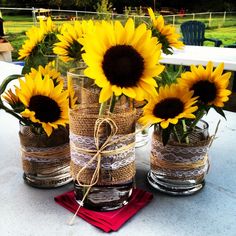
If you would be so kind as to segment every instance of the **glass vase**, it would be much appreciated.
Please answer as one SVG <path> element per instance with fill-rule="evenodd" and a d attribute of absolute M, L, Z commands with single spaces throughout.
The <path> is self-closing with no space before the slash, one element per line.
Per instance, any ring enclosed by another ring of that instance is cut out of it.
<path fill-rule="evenodd" d="M 83 74 L 84 67 L 83 63 L 81 67 L 73 69 L 68 72 L 68 86 L 76 98 L 76 104 L 69 111 L 70 128 L 71 158 L 71 171 L 74 182 L 74 191 L 77 202 L 87 208 L 97 211 L 108 211 L 117 209 L 127 204 L 132 193 L 136 168 L 135 167 L 135 117 L 136 111 L 124 106 L 117 106 L 111 114 L 105 107 L 104 113 L 100 114 L 99 94 L 100 90 L 93 82 Z M 95 173 L 98 173 L 95 178 L 97 181 L 92 180 Z M 101 147 L 106 144 L 105 148 Z"/>
<path fill-rule="evenodd" d="M 62 127 L 54 131 L 49 137 L 45 134 L 39 134 L 35 132 L 32 128 L 28 126 L 20 125 L 20 130 L 19 135 L 21 147 L 23 171 L 24 171 L 23 177 L 26 183 L 34 187 L 43 188 L 53 188 L 61 186 L 73 181 L 70 173 L 70 159 L 69 136 L 69 132 L 68 127 L 66 128 Z"/>
<path fill-rule="evenodd" d="M 211 139 L 208 132 L 208 124 L 202 120 L 198 122 L 197 126 L 189 136 L 189 144 L 182 144 L 175 141 L 173 137 L 168 142 L 166 146 L 162 144 L 160 131 L 157 128 L 152 135 L 152 143 L 150 160 L 151 168 L 147 176 L 148 181 L 151 186 L 160 191 L 172 195 L 189 195 L 197 192 L 203 188 L 205 183 L 205 178 L 208 171 L 209 165 L 208 152 Z"/>
<path fill-rule="evenodd" d="M 141 118 L 143 114 L 143 107 L 145 106 L 146 102 L 144 101 L 140 102 L 136 101 L 134 102 L 134 106 L 136 110 L 136 121 L 137 119 L 136 128 L 136 143 L 135 147 L 137 148 L 145 146 L 149 141 L 149 134 L 148 136 L 149 131 L 149 127 L 143 128 L 138 122 L 139 118 Z M 142 130 L 139 132 L 137 131 Z"/>

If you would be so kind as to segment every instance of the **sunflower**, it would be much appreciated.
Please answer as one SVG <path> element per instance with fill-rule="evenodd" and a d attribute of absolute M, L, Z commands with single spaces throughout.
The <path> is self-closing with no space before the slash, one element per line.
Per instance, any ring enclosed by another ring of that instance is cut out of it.
<path fill-rule="evenodd" d="M 11 89 L 7 90 L 9 91 L 4 92 L 4 94 L 2 96 L 5 101 L 12 107 L 16 107 L 20 105 L 21 103 L 19 97 L 15 95 L 17 94 L 13 93 Z"/>
<path fill-rule="evenodd" d="M 168 54 L 172 54 L 172 53 L 169 49 L 173 48 L 172 47 L 181 49 L 184 45 L 179 39 L 181 38 L 180 34 L 176 33 L 176 28 L 170 25 L 165 25 L 164 19 L 162 15 L 160 15 L 157 19 L 155 16 L 152 9 L 150 8 L 148 8 L 149 15 L 151 19 L 153 26 L 153 31 L 154 35 L 158 37 L 159 41 L 162 45 L 162 49 L 164 53 Z"/>
<path fill-rule="evenodd" d="M 231 93 L 231 91 L 227 89 L 231 75 L 231 71 L 223 74 L 224 67 L 224 63 L 220 63 L 213 71 L 213 64 L 210 60 L 205 68 L 201 65 L 197 67 L 193 65 L 191 67 L 191 71 L 189 72 L 182 73 L 180 78 L 178 80 L 181 84 L 194 92 L 194 96 L 198 96 L 199 103 L 205 105 L 210 106 L 212 105 L 218 107 L 224 107 L 224 102 L 228 101 L 228 97 Z"/>
<path fill-rule="evenodd" d="M 42 127 L 48 136 L 50 136 L 54 128 L 56 129 L 60 125 L 65 126 L 68 122 L 68 95 L 67 91 L 63 91 L 63 84 L 61 83 L 54 87 L 53 80 L 47 75 L 43 76 L 41 72 L 39 72 L 33 76 L 35 77 L 26 76 L 25 80 L 19 79 L 20 87 L 16 89 L 16 94 L 24 105 L 25 109 L 21 114 L 23 117 L 28 118 L 31 122 L 42 125 Z"/>
<path fill-rule="evenodd" d="M 86 36 L 83 44 L 85 52 L 82 57 L 88 66 L 84 71 L 85 75 L 95 80 L 95 82 L 101 89 L 99 101 L 101 103 L 109 99 L 114 92 L 115 96 L 118 96 L 122 94 L 137 100 L 143 100 L 148 94 L 155 95 L 156 93 L 156 82 L 152 77 L 159 75 L 165 67 L 157 63 L 159 62 L 161 51 L 161 46 L 157 44 L 157 38 L 151 36 L 151 31 L 146 29 L 146 24 L 141 24 L 136 30 L 132 19 L 129 19 L 123 27 L 121 23 L 117 21 L 113 24 L 104 21 L 100 24 L 96 24 L 94 31 Z"/>
<path fill-rule="evenodd" d="M 192 106 L 197 102 L 196 97 L 192 97 L 194 91 L 190 91 L 180 85 L 176 84 L 169 85 L 171 86 L 166 85 L 165 87 L 160 87 L 158 95 L 154 98 L 152 98 L 144 108 L 143 117 L 139 119 L 139 122 L 144 125 L 160 123 L 161 127 L 165 130 L 170 124 L 177 124 L 180 119 L 185 118 L 194 119 L 195 117 L 194 112 L 199 108 L 196 106 Z"/>
<path fill-rule="evenodd" d="M 41 19 L 40 22 L 40 28 L 43 33 L 44 31 L 44 34 L 48 34 L 54 32 L 58 31 L 57 30 L 57 27 L 56 26 L 51 19 L 51 17 L 49 17 L 48 16 L 47 21 L 45 21 Z"/>
<path fill-rule="evenodd" d="M 34 78 L 39 71 L 42 75 L 43 76 L 48 75 L 54 82 L 54 84 L 57 84 L 63 81 L 63 78 L 61 77 L 61 73 L 56 70 L 55 68 L 54 61 L 52 62 L 50 62 L 44 67 L 40 65 L 37 69 L 33 68 L 31 68 L 31 70 L 28 74 L 24 75 L 27 77 L 31 77 Z"/>
<path fill-rule="evenodd" d="M 26 59 L 32 55 L 33 55 L 39 51 L 41 51 L 45 54 L 51 54 L 51 49 L 49 48 L 53 45 L 52 44 L 56 42 L 56 34 L 58 31 L 57 27 L 55 26 L 50 17 L 49 17 L 46 22 L 42 20 L 40 22 L 40 26 L 38 27 L 33 26 L 31 29 L 26 32 L 26 34 L 28 38 L 24 43 L 22 47 L 19 51 L 19 55 L 18 59 Z"/>
<path fill-rule="evenodd" d="M 93 27 L 93 23 L 90 19 L 90 21 L 81 21 L 83 22 L 76 21 L 75 20 L 74 25 L 68 24 L 64 24 L 61 30 L 61 34 L 58 34 L 57 37 L 59 41 L 59 42 L 54 45 L 55 46 L 53 50 L 55 54 L 59 55 L 62 60 L 62 61 L 66 62 L 70 61 L 75 60 L 77 61 L 81 59 L 81 52 L 82 46 L 80 42 L 81 39 L 83 38 L 87 31 L 91 31 Z"/>
<path fill-rule="evenodd" d="M 37 51 L 37 48 L 42 41 L 44 37 L 44 32 L 39 29 L 35 27 L 32 27 L 26 34 L 28 38 L 24 43 L 22 47 L 19 51 L 19 55 L 18 59 L 24 59 L 28 57 L 32 54 L 33 54 L 36 49 Z"/>

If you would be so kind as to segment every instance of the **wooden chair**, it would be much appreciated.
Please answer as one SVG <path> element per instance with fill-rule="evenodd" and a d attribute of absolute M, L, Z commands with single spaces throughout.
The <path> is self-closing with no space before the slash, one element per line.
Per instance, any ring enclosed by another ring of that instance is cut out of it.
<path fill-rule="evenodd" d="M 187 21 L 181 24 L 180 28 L 183 36 L 183 40 L 184 44 L 189 45 L 194 45 L 203 46 L 204 42 L 205 41 L 209 41 L 214 42 L 215 47 L 219 47 L 222 43 L 222 41 L 217 39 L 209 38 L 205 38 L 205 24 L 199 21 L 195 21 L 191 20 L 192 21 Z"/>

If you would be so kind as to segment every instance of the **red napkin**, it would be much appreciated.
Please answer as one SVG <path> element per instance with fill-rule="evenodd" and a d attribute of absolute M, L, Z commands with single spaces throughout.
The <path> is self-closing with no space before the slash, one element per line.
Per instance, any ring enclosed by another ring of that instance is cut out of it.
<path fill-rule="evenodd" d="M 94 211 L 81 207 L 77 215 L 85 220 L 89 223 L 101 229 L 106 232 L 116 231 L 127 221 L 141 209 L 147 205 L 151 201 L 153 197 L 152 193 L 139 189 L 134 189 L 130 200 L 128 204 L 121 208 L 113 211 L 103 212 L 98 212 Z M 72 212 L 75 213 L 79 206 L 75 199 L 73 191 L 70 191 L 56 197 L 55 196 L 55 201 L 60 205 Z"/>

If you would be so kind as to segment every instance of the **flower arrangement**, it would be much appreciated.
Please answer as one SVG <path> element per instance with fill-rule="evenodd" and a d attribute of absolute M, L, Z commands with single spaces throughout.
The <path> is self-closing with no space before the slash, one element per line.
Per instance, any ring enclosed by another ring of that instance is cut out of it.
<path fill-rule="evenodd" d="M 36 69 L 32 68 L 30 72 L 23 78 L 19 78 L 18 81 L 19 86 L 15 85 L 15 89 L 11 88 L 6 91 L 7 86 L 15 77 L 15 76 L 7 78 L 0 86 L 0 108 L 14 116 L 24 125 L 30 126 L 34 132 L 40 134 L 45 132 L 49 137 L 53 130 L 61 126 L 65 126 L 69 123 L 68 118 L 68 92 L 63 90 L 63 82 L 58 72 L 50 64 L 44 67 L 40 66 Z"/>
<path fill-rule="evenodd" d="M 98 100 L 92 104 L 80 102 L 77 106 L 73 105 L 70 110 L 70 138 L 72 157 L 71 165 L 73 178 L 75 182 L 75 191 L 76 199 L 84 203 L 86 207 L 92 207 L 98 210 L 111 210 L 123 206 L 129 197 L 133 187 L 133 180 L 135 173 L 135 135 L 136 111 L 133 106 L 133 100 L 141 101 L 150 96 L 156 96 L 156 91 L 157 83 L 154 77 L 159 75 L 165 67 L 159 63 L 161 52 L 161 47 L 156 37 L 152 37 L 152 31 L 143 23 L 136 27 L 132 19 L 128 19 L 124 24 L 118 21 L 111 22 L 107 21 L 95 22 L 93 28 L 84 35 L 83 40 L 79 40 L 82 45 L 82 56 L 85 66 L 81 74 L 82 85 L 84 85 L 83 81 L 93 81 L 89 84 L 99 87 Z M 80 84 L 75 84 L 79 79 L 71 80 L 69 76 L 68 85 L 71 100 L 74 104 L 74 95 L 79 94 L 76 90 L 81 89 Z M 76 76 L 72 72 L 71 77 Z M 105 187 L 109 186 L 109 190 Z"/>
<path fill-rule="evenodd" d="M 32 68 L 38 68 L 39 65 L 44 66 L 46 66 L 49 62 L 54 61 L 56 56 L 55 55 L 53 51 L 54 43 L 56 43 L 58 40 L 56 35 L 60 32 L 60 28 L 56 26 L 53 22 L 50 17 L 46 21 L 40 20 L 40 23 L 39 27 L 34 26 L 29 30 L 28 30 L 26 34 L 28 38 L 24 43 L 19 51 L 19 59 L 23 59 L 25 62 L 24 68 L 23 69 L 23 73 L 28 73 L 31 69 Z"/>
<path fill-rule="evenodd" d="M 161 15 L 156 18 L 152 9 L 150 8 L 148 8 L 148 12 L 151 19 L 152 25 L 151 27 L 153 35 L 157 37 L 162 46 L 162 51 L 166 54 L 173 54 L 172 49 L 175 48 L 181 49 L 184 45 L 182 41 L 180 41 L 180 34 L 176 33 L 176 30 L 174 26 L 168 25 L 165 24 L 163 16 Z"/>
<path fill-rule="evenodd" d="M 160 127 L 162 134 L 162 140 L 165 146 L 172 134 L 179 143 L 184 143 L 189 142 L 188 136 L 194 129 L 197 123 L 210 108 L 214 108 L 218 113 L 224 116 L 222 108 L 231 93 L 227 88 L 231 74 L 231 72 L 223 73 L 224 65 L 222 62 L 214 71 L 212 62 L 209 61 L 205 69 L 201 64 L 199 67 L 192 65 L 190 71 L 181 73 L 182 67 L 175 75 L 168 73 L 168 68 L 163 72 L 157 80 L 159 86 L 157 90 L 158 95 L 149 98 L 148 103 L 143 110 L 143 117 L 139 120 L 143 125 L 154 124 L 155 128 Z M 179 41 L 179 35 L 175 33 L 175 28 L 169 25 L 165 26 L 164 21 L 162 16 L 155 18 L 153 11 L 149 8 L 148 10 L 153 26 L 152 30 L 159 40 L 162 45 L 162 51 L 167 54 L 172 54 L 171 48 L 181 48 L 185 45 Z"/>
<path fill-rule="evenodd" d="M 68 63 L 69 61 L 72 65 L 76 66 L 77 63 L 81 60 L 82 48 L 81 42 L 83 42 L 83 39 L 86 34 L 86 32 L 90 31 L 91 32 L 93 30 L 94 24 L 92 20 L 86 21 L 82 20 L 84 21 L 75 21 L 72 25 L 67 23 L 63 24 L 59 35 L 58 33 L 57 36 L 58 42 L 54 44 L 53 52 L 64 62 Z"/>
<path fill-rule="evenodd" d="M 179 143 L 189 142 L 187 137 L 194 129 L 198 121 L 212 108 L 213 108 L 220 114 L 225 117 L 224 113 L 222 109 L 229 96 L 232 92 L 227 89 L 231 72 L 223 73 L 224 64 L 220 63 L 214 71 L 213 67 L 213 63 L 209 61 L 205 69 L 202 65 L 197 67 L 193 65 L 191 66 L 191 70 L 183 73 L 181 75 L 174 84 L 164 86 L 159 88 L 157 96 L 150 99 L 148 103 L 144 108 L 144 112 L 143 117 L 139 120 L 143 124 L 154 124 L 155 126 L 159 125 L 162 132 L 162 142 L 166 145 L 172 133 L 174 135 Z"/>

